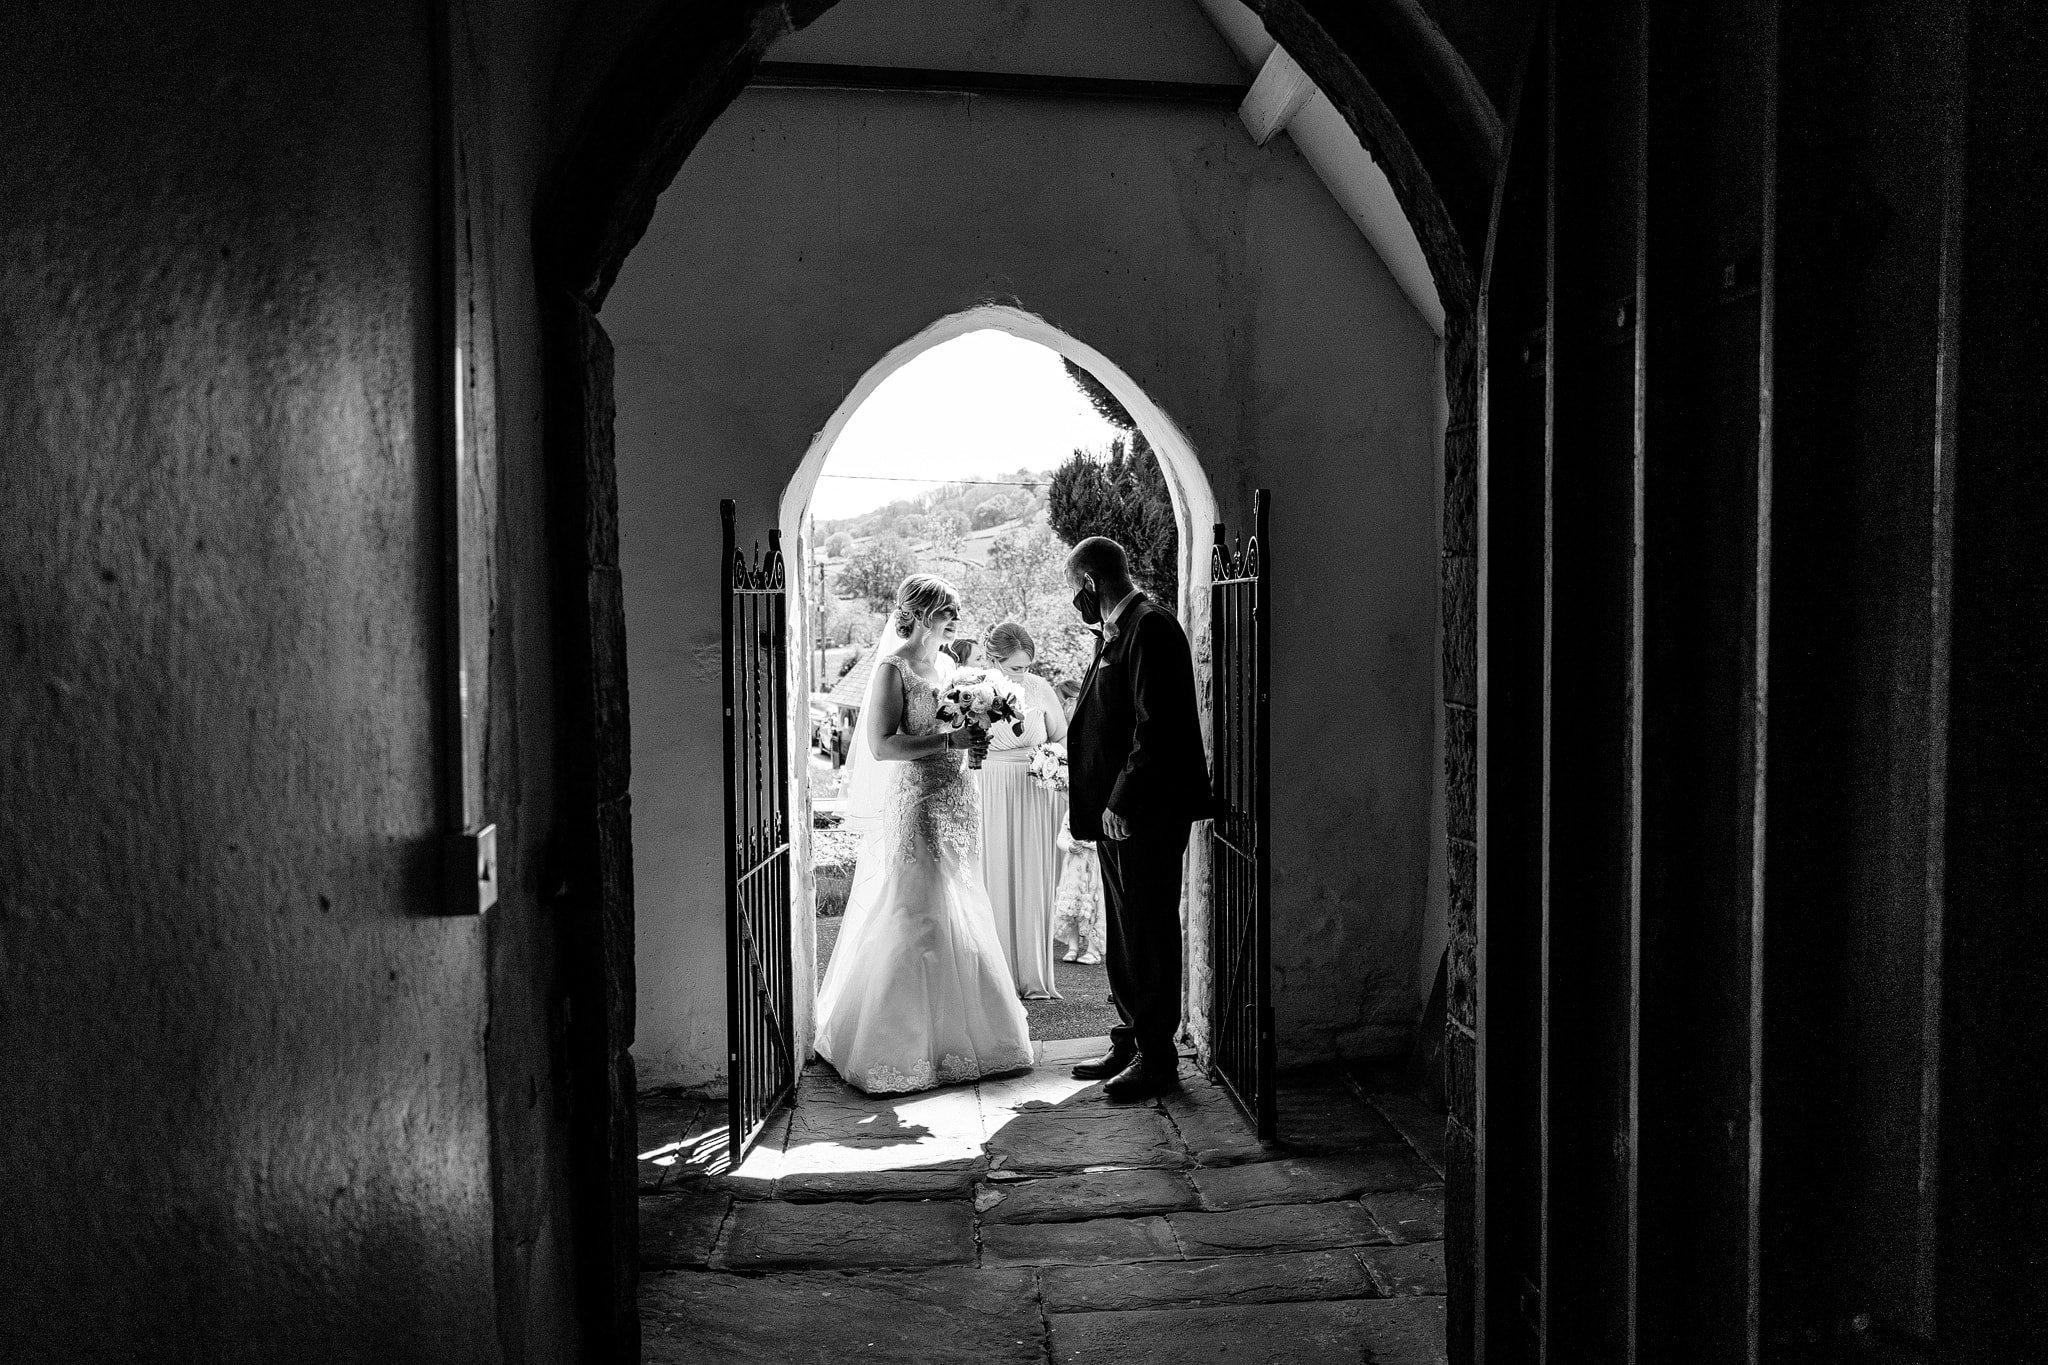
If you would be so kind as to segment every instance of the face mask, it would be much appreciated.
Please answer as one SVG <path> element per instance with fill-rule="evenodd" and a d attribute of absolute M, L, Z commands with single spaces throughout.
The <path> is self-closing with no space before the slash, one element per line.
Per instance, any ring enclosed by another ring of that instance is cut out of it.
<path fill-rule="evenodd" d="M 1084 622 L 1091 627 L 1099 624 L 1102 619 L 1098 595 L 1084 586 L 1073 597 L 1073 604 Z"/>

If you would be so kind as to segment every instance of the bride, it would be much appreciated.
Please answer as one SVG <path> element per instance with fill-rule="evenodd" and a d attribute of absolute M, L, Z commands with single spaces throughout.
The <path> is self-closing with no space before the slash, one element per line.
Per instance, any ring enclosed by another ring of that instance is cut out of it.
<path fill-rule="evenodd" d="M 950 584 L 934 575 L 913 574 L 898 588 L 892 636 L 879 648 L 862 711 L 849 792 L 848 823 L 863 836 L 840 935 L 819 993 L 816 1051 L 850 1083 L 868 1093 L 898 1093 L 1029 1067 L 1033 1060 L 1026 1015 L 1016 994 L 980 874 L 980 811 L 960 753 L 987 742 L 978 732 L 939 730 L 935 707 L 952 662 L 940 650 L 955 636 L 961 598 Z"/>

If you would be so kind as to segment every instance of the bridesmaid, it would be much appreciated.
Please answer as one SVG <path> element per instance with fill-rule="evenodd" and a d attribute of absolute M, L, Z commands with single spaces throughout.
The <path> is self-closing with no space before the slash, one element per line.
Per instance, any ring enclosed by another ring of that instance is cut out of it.
<path fill-rule="evenodd" d="M 1021 624 L 1006 622 L 989 631 L 982 645 L 989 665 L 1003 671 L 1025 695 L 1026 717 L 1022 736 L 993 735 L 980 773 L 984 884 L 995 912 L 997 932 L 1005 950 L 1020 997 L 1027 999 L 1060 999 L 1054 985 L 1052 922 L 1059 863 L 1056 831 L 1064 821 L 1063 799 L 1039 786 L 1028 773 L 1029 755 L 1037 745 L 1066 738 L 1066 714 L 1049 681 L 1028 671 L 1035 658 L 1035 641 Z"/>

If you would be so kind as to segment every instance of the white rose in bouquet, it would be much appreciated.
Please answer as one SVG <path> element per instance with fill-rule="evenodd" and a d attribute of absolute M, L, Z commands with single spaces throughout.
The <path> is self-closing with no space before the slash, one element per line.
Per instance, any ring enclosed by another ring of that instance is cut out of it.
<path fill-rule="evenodd" d="M 1062 792 L 1069 790 L 1069 773 L 1068 758 L 1065 746 L 1056 740 L 1037 746 L 1033 751 L 1028 762 L 1028 773 L 1039 786 L 1049 791 Z"/>
<path fill-rule="evenodd" d="M 957 729 L 964 725 L 985 731 L 991 730 L 998 724 L 1011 724 L 1014 735 L 1023 733 L 1024 704 L 1021 692 L 1002 673 L 981 669 L 962 669 L 955 672 L 940 696 L 939 712 L 942 723 L 947 723 L 947 716 L 958 713 L 959 719 L 948 724 L 948 728 Z M 981 767 L 979 755 L 970 752 L 969 766 L 975 768 Z"/>

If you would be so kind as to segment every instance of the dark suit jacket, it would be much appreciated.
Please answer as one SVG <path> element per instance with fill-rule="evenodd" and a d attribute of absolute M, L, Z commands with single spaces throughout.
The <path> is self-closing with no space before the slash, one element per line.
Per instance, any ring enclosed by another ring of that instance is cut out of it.
<path fill-rule="evenodd" d="M 1080 693 L 1068 731 L 1070 831 L 1077 840 L 1102 838 L 1102 811 L 1110 808 L 1138 830 L 1209 818 L 1213 803 L 1199 723 L 1191 654 L 1184 632 L 1172 615 L 1142 596 L 1127 605 L 1118 621 L 1118 635 L 1101 648 Z"/>

